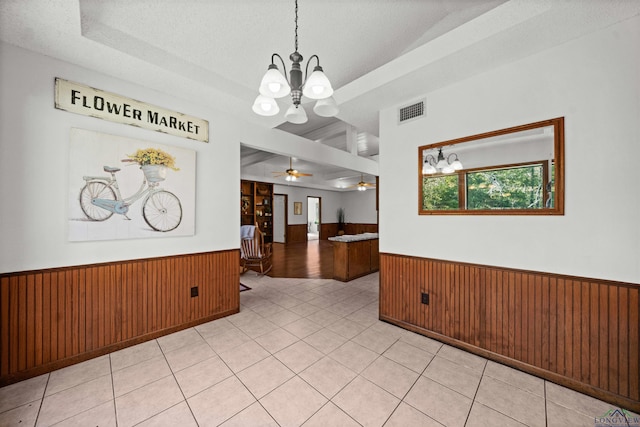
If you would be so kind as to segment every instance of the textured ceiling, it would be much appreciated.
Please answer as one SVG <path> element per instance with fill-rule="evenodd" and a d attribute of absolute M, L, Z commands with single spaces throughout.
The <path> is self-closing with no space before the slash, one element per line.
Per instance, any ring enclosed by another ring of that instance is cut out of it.
<path fill-rule="evenodd" d="M 268 128 L 276 128 L 352 152 L 346 143 L 348 131 L 355 135 L 360 156 L 377 155 L 378 113 L 380 109 L 399 104 L 474 75 L 565 42 L 639 13 L 640 0 L 624 0 L 299 0 L 299 51 L 307 59 L 315 53 L 336 90 L 335 97 L 341 110 L 336 120 L 319 119 L 311 113 L 312 104 L 304 104 L 311 121 L 306 126 L 283 123 L 282 115 L 268 118 L 257 116 L 250 109 L 260 81 L 273 53 L 279 53 L 286 61 L 294 46 L 294 0 L 0 0 L 0 40 L 181 98 L 192 100 Z M 333 176 L 338 173 L 328 165 L 317 165 L 319 175 Z M 344 170 L 345 176 L 360 173 Z M 330 133 L 322 136 L 322 128 Z"/>

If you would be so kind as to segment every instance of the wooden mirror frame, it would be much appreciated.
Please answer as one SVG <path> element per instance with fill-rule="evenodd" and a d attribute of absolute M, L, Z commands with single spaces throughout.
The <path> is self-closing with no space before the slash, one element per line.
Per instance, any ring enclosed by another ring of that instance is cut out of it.
<path fill-rule="evenodd" d="M 418 147 L 418 215 L 564 215 L 564 117 L 552 119 L 465 137 L 422 146 Z M 424 160 L 423 155 L 424 151 L 440 147 L 449 146 L 462 143 L 539 128 L 547 127 L 552 125 L 554 136 L 554 166 L 555 199 L 552 208 L 526 209 L 468 209 L 464 208 L 458 209 L 428 210 L 423 208 L 423 178 L 422 169 Z"/>

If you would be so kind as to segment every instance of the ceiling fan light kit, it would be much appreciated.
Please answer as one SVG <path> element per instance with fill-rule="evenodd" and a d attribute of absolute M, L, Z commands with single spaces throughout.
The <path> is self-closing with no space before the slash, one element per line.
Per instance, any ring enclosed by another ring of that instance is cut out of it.
<path fill-rule="evenodd" d="M 289 169 L 283 172 L 273 172 L 275 177 L 284 176 L 285 176 L 285 180 L 290 182 L 297 181 L 299 177 L 306 176 L 313 176 L 312 174 L 302 173 L 292 167 L 292 158 L 290 157 Z"/>
<path fill-rule="evenodd" d="M 368 183 L 364 181 L 364 176 L 365 175 L 361 174 L 361 179 L 356 185 L 349 187 L 351 188 L 356 187 L 358 191 L 366 191 L 368 187 L 374 187 L 377 185 L 374 183 Z"/>
<path fill-rule="evenodd" d="M 261 81 L 259 88 L 259 94 L 254 103 L 252 109 L 256 114 L 264 116 L 273 116 L 279 113 L 279 108 L 275 100 L 291 94 L 293 104 L 289 108 L 285 114 L 285 119 L 290 122 L 296 124 L 306 123 L 308 119 L 301 102 L 302 96 L 318 101 L 314 109 L 315 113 L 323 117 L 334 117 L 339 111 L 338 106 L 332 96 L 334 91 L 329 80 L 324 73 L 317 55 L 312 55 L 306 63 L 304 81 L 301 68 L 302 56 L 298 51 L 298 2 L 295 0 L 295 51 L 288 57 L 292 62 L 288 80 L 286 76 L 286 66 L 281 56 L 276 53 L 272 54 L 271 63 Z M 308 75 L 309 64 L 314 57 L 317 63 L 310 75 Z M 284 74 L 282 74 L 275 63 L 275 58 L 279 59 L 283 66 Z"/>

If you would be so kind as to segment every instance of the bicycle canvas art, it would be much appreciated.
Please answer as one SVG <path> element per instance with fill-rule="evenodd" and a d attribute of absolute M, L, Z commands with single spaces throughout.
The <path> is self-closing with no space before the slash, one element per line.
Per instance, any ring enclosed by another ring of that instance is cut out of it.
<path fill-rule="evenodd" d="M 74 128 L 71 128 L 69 174 L 69 232 L 68 237 L 70 241 L 84 241 L 184 236 L 193 235 L 195 230 L 195 151 L 187 149 Z"/>

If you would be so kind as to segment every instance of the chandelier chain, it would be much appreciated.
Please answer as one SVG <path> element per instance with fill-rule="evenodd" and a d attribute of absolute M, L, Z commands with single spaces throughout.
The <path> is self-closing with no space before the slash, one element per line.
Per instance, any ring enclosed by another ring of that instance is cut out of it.
<path fill-rule="evenodd" d="M 295 47 L 294 51 L 297 52 L 298 50 L 298 2 L 299 1 L 295 0 Z"/>

